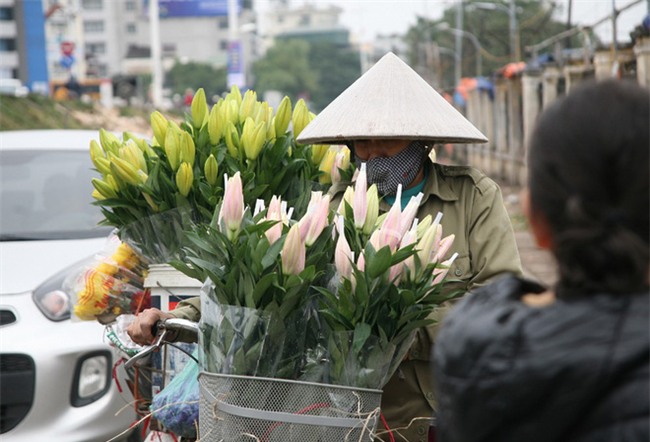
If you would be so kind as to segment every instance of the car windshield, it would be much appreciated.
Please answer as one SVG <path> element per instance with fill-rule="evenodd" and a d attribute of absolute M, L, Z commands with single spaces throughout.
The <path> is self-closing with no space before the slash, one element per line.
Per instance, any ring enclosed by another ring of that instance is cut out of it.
<path fill-rule="evenodd" d="M 23 150 L 17 151 L 5 150 L 0 152 L 0 240 L 76 239 L 106 236 L 110 231 L 111 227 L 99 227 L 97 223 L 103 219 L 100 208 L 92 204 L 92 178 L 99 175 L 94 171 L 87 151 L 61 151 Z"/>

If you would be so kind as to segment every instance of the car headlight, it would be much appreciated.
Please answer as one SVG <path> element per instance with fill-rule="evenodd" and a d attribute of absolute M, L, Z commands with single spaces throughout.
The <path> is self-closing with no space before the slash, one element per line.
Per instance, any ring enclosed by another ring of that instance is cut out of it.
<path fill-rule="evenodd" d="M 35 303 L 44 315 L 49 319 L 53 321 L 61 321 L 70 318 L 70 298 L 68 294 L 62 290 L 50 290 L 52 291 L 40 292 L 34 292 L 33 298 Z"/>
<path fill-rule="evenodd" d="M 36 305 L 43 314 L 49 319 L 53 321 L 62 321 L 71 318 L 71 297 L 69 292 L 69 287 L 64 283 L 68 277 L 77 273 L 92 259 L 88 258 L 61 271 L 47 280 L 34 290 L 32 297 Z"/>
<path fill-rule="evenodd" d="M 99 351 L 87 354 L 77 362 L 71 394 L 71 405 L 75 407 L 79 407 L 87 405 L 102 397 L 110 389 L 110 369 L 112 361 L 110 352 L 106 351 Z"/>

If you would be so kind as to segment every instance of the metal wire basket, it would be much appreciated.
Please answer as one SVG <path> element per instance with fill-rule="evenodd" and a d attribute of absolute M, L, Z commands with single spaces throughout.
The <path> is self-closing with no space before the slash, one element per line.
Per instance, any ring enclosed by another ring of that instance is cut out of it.
<path fill-rule="evenodd" d="M 210 442 L 227 441 L 294 442 L 371 441 L 378 418 L 382 391 L 325 384 L 266 378 L 216 374 L 202 371 L 199 375 L 200 393 L 199 436 L 201 441 Z"/>

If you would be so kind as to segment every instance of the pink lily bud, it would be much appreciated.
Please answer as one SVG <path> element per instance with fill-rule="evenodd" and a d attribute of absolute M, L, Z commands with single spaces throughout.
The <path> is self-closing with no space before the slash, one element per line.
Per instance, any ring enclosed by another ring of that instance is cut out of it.
<path fill-rule="evenodd" d="M 363 272 L 365 269 L 365 257 L 363 251 L 362 251 L 359 256 L 357 262 L 357 266 L 358 270 Z"/>
<path fill-rule="evenodd" d="M 283 212 L 282 203 L 280 197 L 274 195 L 270 201 L 268 210 L 266 220 L 279 221 L 266 231 L 265 234 L 270 244 L 272 244 L 279 239 L 282 233 L 282 228 L 285 216 Z"/>
<path fill-rule="evenodd" d="M 442 267 L 435 268 L 432 274 L 436 276 L 432 282 L 432 285 L 436 285 L 442 282 L 448 273 L 452 263 L 454 262 L 458 255 L 458 253 L 454 253 L 449 259 L 439 265 Z"/>
<path fill-rule="evenodd" d="M 223 222 L 226 229 L 226 234 L 229 239 L 234 239 L 240 228 L 244 212 L 244 206 L 243 187 L 240 175 L 240 172 L 236 172 L 234 176 L 229 178 L 224 174 L 225 186 L 224 196 L 219 215 L 219 224 Z"/>
<path fill-rule="evenodd" d="M 341 277 L 350 280 L 352 276 L 352 262 L 354 262 L 354 255 L 344 234 L 343 223 L 343 218 L 339 217 L 337 221 L 337 228 L 339 235 L 335 250 L 335 266 Z"/>
<path fill-rule="evenodd" d="M 440 262 L 448 252 L 454 241 L 456 235 L 452 234 L 440 240 L 439 243 L 438 248 L 433 257 L 431 262 Z"/>
<path fill-rule="evenodd" d="M 414 244 L 417 240 L 417 228 L 418 222 L 417 217 L 413 222 L 411 229 L 403 236 L 400 244 L 400 248 L 403 248 L 409 245 Z M 406 259 L 402 262 L 402 266 L 409 269 L 411 275 L 413 275 L 415 271 L 415 260 L 413 254 Z"/>
<path fill-rule="evenodd" d="M 341 150 L 336 154 L 333 165 L 330 172 L 331 179 L 332 183 L 337 183 L 341 181 L 341 178 L 339 170 L 340 169 L 344 170 L 348 168 L 350 163 L 350 158 L 349 160 L 350 153 L 347 148 L 341 148 Z"/>
<path fill-rule="evenodd" d="M 367 186 L 366 163 L 362 162 L 360 168 L 359 173 L 354 188 L 354 199 L 353 203 L 354 223 L 355 227 L 360 231 L 364 226 L 366 216 L 368 207 L 367 198 Z"/>
<path fill-rule="evenodd" d="M 412 197 L 407 205 L 401 214 L 400 221 L 400 230 L 402 237 L 409 228 L 413 222 L 417 213 L 420 203 L 424 195 L 420 192 L 417 196 Z"/>
<path fill-rule="evenodd" d="M 401 205 L 400 201 L 401 195 L 401 185 L 399 185 L 396 195 L 396 200 L 387 214 L 379 230 L 381 238 L 379 241 L 382 245 L 390 245 L 391 251 L 395 251 L 400 242 L 402 236 L 401 229 Z M 371 235 L 374 236 L 377 231 Z"/>
<path fill-rule="evenodd" d="M 397 286 L 400 283 L 404 268 L 401 262 L 390 267 L 389 272 L 389 281 L 391 281 L 393 285 Z"/>
<path fill-rule="evenodd" d="M 290 229 L 285 240 L 281 253 L 282 269 L 284 275 L 297 275 L 305 269 L 306 249 L 305 244 L 300 237 L 300 228 L 299 224 L 294 224 Z"/>
<path fill-rule="evenodd" d="M 314 200 L 313 207 L 309 208 L 300 224 L 303 224 L 303 220 L 307 227 L 303 238 L 307 247 L 311 246 L 316 240 L 322 232 L 328 223 L 328 219 L 330 196 L 328 195 L 323 197 L 321 192 L 312 192 L 312 199 Z M 303 228 L 301 225 L 301 238 L 303 234 Z M 312 202 L 308 205 L 312 207 Z"/>

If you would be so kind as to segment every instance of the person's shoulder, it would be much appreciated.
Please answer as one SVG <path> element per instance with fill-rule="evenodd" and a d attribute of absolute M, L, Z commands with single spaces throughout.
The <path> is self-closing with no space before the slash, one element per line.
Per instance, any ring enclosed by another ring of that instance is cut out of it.
<path fill-rule="evenodd" d="M 439 175 L 447 180 L 451 180 L 462 181 L 475 187 L 480 193 L 484 194 L 489 192 L 493 192 L 499 189 L 499 188 L 495 181 L 479 170 L 471 166 L 451 165 L 443 165 L 436 163 L 434 166 L 436 171 Z"/>

